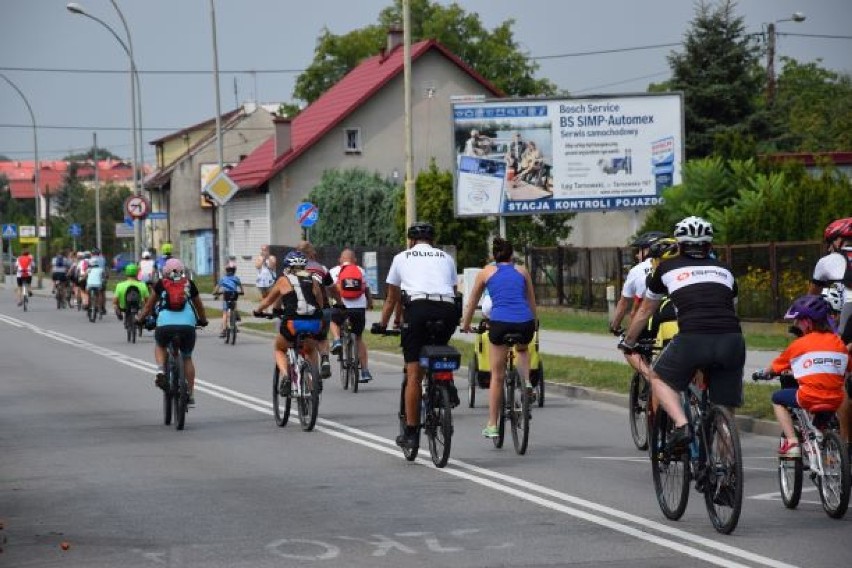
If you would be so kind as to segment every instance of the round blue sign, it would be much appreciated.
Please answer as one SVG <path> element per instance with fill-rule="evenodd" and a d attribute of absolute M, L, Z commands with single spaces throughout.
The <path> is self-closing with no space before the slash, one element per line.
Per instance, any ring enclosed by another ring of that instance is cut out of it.
<path fill-rule="evenodd" d="M 296 211 L 296 222 L 302 227 L 312 227 L 318 220 L 318 207 L 312 203 L 304 202 L 299 205 Z"/>

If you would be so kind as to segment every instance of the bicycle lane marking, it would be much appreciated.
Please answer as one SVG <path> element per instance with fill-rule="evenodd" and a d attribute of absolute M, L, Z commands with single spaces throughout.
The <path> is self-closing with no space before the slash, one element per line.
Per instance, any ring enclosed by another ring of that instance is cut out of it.
<path fill-rule="evenodd" d="M 415 463 L 441 474 L 454 476 L 563 514 L 578 518 L 712 564 L 729 568 L 744 568 L 749 566 L 694 547 L 699 545 L 720 554 L 725 554 L 760 565 L 772 568 L 795 568 L 793 565 L 776 560 L 607 506 L 529 482 L 525 480 L 483 468 L 452 458 L 444 469 L 433 468 L 430 460 L 419 456 Z M 18 327 L 22 327 L 42 336 L 88 351 L 139 370 L 150 372 L 156 368 L 154 364 L 54 331 L 48 330 L 0 313 L 0 321 Z M 318 431 L 348 442 L 355 443 L 400 459 L 404 457 L 392 440 L 323 418 L 318 418 Z M 272 406 L 270 402 L 206 381 L 196 379 L 196 390 L 257 412 L 268 413 Z M 658 536 L 647 531 L 655 531 L 667 536 Z M 623 523 L 634 523 L 637 528 Z"/>

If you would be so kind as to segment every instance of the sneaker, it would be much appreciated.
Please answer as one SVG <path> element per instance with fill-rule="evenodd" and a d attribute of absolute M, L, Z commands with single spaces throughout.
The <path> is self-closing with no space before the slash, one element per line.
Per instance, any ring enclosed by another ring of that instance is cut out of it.
<path fill-rule="evenodd" d="M 362 370 L 361 372 L 361 376 L 359 382 L 362 383 L 367 383 L 371 381 L 373 377 L 369 371 L 370 370 Z"/>
<path fill-rule="evenodd" d="M 536 402 L 537 398 L 537 393 L 534 387 L 530 386 L 528 387 L 527 388 L 527 397 L 531 405 Z"/>
<path fill-rule="evenodd" d="M 487 425 L 482 431 L 483 437 L 488 438 L 497 438 L 499 435 L 499 431 L 497 425 Z"/>
<path fill-rule="evenodd" d="M 320 371 L 320 375 L 322 379 L 330 378 L 331 374 L 331 367 L 328 355 L 323 354 L 321 357 Z"/>
<path fill-rule="evenodd" d="M 241 316 L 239 312 L 237 310 L 236 316 L 236 320 L 237 322 L 241 322 Z"/>
<path fill-rule="evenodd" d="M 664 451 L 669 454 L 680 454 L 688 450 L 687 447 L 692 440 L 688 425 L 686 424 L 672 430 L 666 443 Z"/>
<path fill-rule="evenodd" d="M 331 351 L 332 354 L 339 355 L 341 352 L 342 348 L 342 344 L 340 340 L 339 339 L 332 342 Z"/>
<path fill-rule="evenodd" d="M 722 486 L 718 487 L 713 497 L 713 503 L 720 506 L 727 507 L 733 507 L 734 503 L 734 489 L 723 484 Z"/>
<path fill-rule="evenodd" d="M 155 385 L 159 388 L 165 391 L 167 386 L 166 376 L 164 371 L 158 371 L 155 378 Z"/>
<path fill-rule="evenodd" d="M 417 427 L 406 426 L 406 432 L 397 436 L 396 440 L 396 444 L 402 448 L 411 450 L 419 448 L 419 435 Z"/>
<path fill-rule="evenodd" d="M 779 457 L 786 458 L 801 458 L 801 451 L 798 442 L 791 442 L 785 437 L 780 443 L 779 447 L 778 452 Z"/>
<path fill-rule="evenodd" d="M 187 401 L 187 405 L 190 406 L 195 406 L 196 403 L 193 395 L 191 394 L 190 394 Z"/>
<path fill-rule="evenodd" d="M 221 330 L 219 336 L 220 338 L 224 338 L 226 336 L 226 332 L 223 328 L 223 330 Z"/>

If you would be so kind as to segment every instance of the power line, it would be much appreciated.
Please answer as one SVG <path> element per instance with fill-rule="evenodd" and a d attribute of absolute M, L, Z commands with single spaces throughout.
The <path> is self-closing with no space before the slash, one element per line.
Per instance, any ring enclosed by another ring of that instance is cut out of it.
<path fill-rule="evenodd" d="M 657 73 L 635 77 L 619 81 L 585 88 L 581 90 L 570 90 L 571 95 L 579 94 L 600 89 L 632 82 L 647 79 L 668 75 L 671 71 L 665 71 Z"/>
<path fill-rule="evenodd" d="M 678 46 L 682 46 L 682 42 L 672 43 L 650 45 L 611 49 L 579 52 L 549 55 L 539 56 L 530 56 L 529 59 L 536 60 L 553 59 L 560 58 L 577 57 L 593 55 L 616 53 L 654 49 Z"/>
<path fill-rule="evenodd" d="M 1 71 L 34 72 L 65 73 L 78 74 L 112 74 L 127 75 L 128 70 L 80 68 L 53 68 L 31 67 L 0 67 Z M 220 70 L 220 73 L 229 74 L 289 74 L 302 73 L 306 69 L 266 69 L 264 70 Z M 157 75 L 186 75 L 190 74 L 201 75 L 211 75 L 211 70 L 148 70 L 138 69 L 138 74 Z"/>

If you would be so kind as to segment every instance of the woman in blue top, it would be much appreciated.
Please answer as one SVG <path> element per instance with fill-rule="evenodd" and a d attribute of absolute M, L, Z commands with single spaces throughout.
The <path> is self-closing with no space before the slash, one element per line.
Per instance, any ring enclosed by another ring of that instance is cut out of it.
<path fill-rule="evenodd" d="M 534 291 L 530 275 L 525 268 L 514 264 L 512 243 L 499 237 L 493 240 L 492 253 L 495 263 L 487 265 L 477 274 L 461 325 L 462 331 L 469 332 L 474 311 L 483 293 L 487 289 L 492 302 L 489 329 L 490 352 L 489 357 L 491 372 L 489 403 L 489 421 L 482 433 L 484 437 L 492 438 L 498 435 L 497 423 L 500 410 L 508 346 L 505 341 L 506 333 L 520 333 L 523 339 L 516 347 L 518 353 L 517 364 L 519 372 L 527 383 L 529 376 L 529 355 L 528 346 L 535 333 L 536 307 Z"/>

